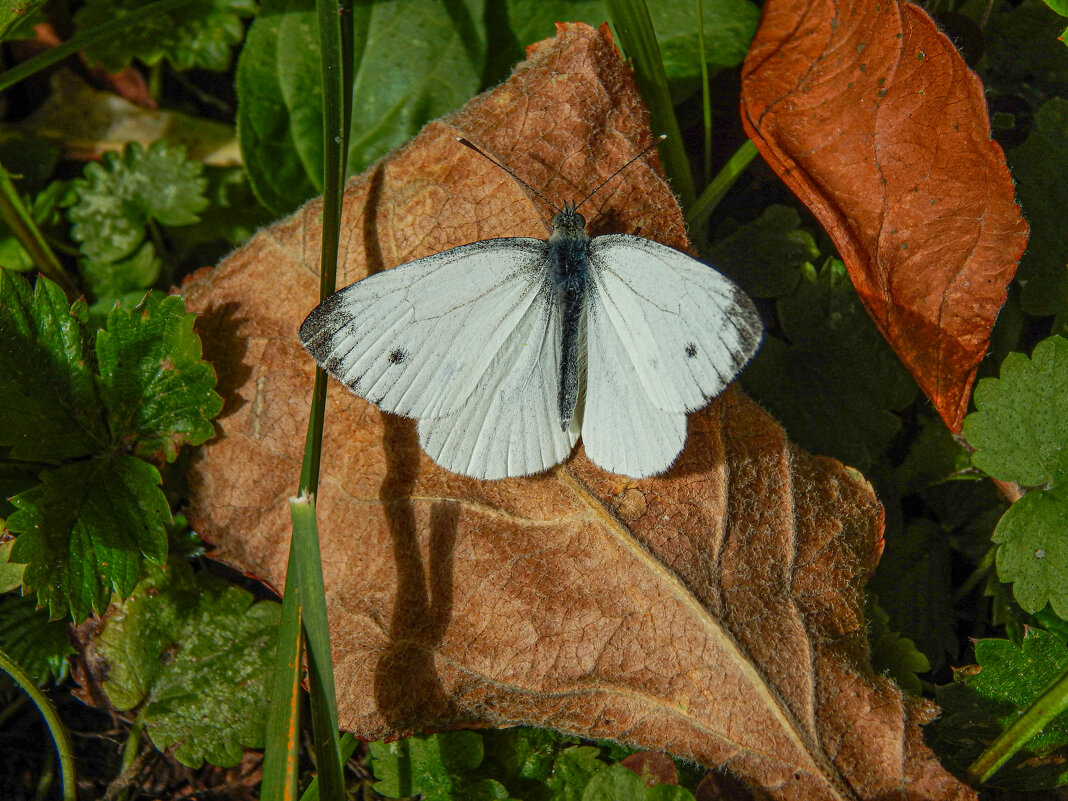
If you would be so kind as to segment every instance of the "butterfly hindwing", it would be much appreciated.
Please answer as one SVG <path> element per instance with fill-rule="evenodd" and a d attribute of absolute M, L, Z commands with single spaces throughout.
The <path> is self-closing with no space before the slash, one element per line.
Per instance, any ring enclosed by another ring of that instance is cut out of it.
<path fill-rule="evenodd" d="M 551 299 L 547 285 L 499 348 L 482 381 L 463 407 L 446 416 L 419 420 L 419 434 L 422 447 L 438 464 L 454 472 L 483 479 L 497 479 L 541 472 L 567 459 L 578 437 L 578 423 L 573 421 L 567 430 L 562 429 L 558 408 L 561 342 L 560 308 Z"/>

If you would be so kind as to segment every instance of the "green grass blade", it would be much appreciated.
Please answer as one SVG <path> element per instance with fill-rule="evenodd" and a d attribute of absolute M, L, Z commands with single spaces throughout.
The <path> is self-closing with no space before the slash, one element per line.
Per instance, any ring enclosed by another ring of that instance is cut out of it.
<path fill-rule="evenodd" d="M 64 801 L 76 801 L 75 778 L 73 756 L 65 728 L 55 708 L 49 699 L 36 685 L 28 674 L 2 651 L 0 651 L 0 669 L 8 674 L 37 707 L 40 711 L 55 745 L 60 765 L 62 797 Z"/>
<path fill-rule="evenodd" d="M 1068 710 L 1068 665 L 1060 673 L 1038 696 L 979 756 L 967 770 L 967 777 L 971 783 L 978 784 L 986 781 L 1050 722 Z"/>
<path fill-rule="evenodd" d="M 80 32 L 68 41 L 26 61 L 0 75 L 0 91 L 7 89 L 22 80 L 40 71 L 93 44 L 117 35 L 127 28 L 189 4 L 194 0 L 158 0 L 160 1 L 126 14 L 117 14 L 114 19 Z"/>
<path fill-rule="evenodd" d="M 71 303 L 81 294 L 55 255 L 42 234 L 33 217 L 26 208 L 7 171 L 0 165 L 0 216 L 32 259 L 41 273 L 59 285 Z"/>
<path fill-rule="evenodd" d="M 307 645 L 308 675 L 314 745 L 323 797 L 331 801 L 341 801 L 345 798 L 339 740 L 335 685 L 328 626 L 314 498 L 303 496 L 290 500 L 290 507 L 294 540 L 290 568 L 296 568 L 301 596 L 304 634 Z"/>
<path fill-rule="evenodd" d="M 270 698 L 260 796 L 261 801 L 291 801 L 297 797 L 299 772 L 299 746 L 302 655 L 302 640 L 300 595 L 296 569 L 291 569 L 287 573 L 277 647 L 271 675 Z M 295 545 L 295 539 L 291 542 L 290 569 L 294 562 L 292 549 Z"/>
<path fill-rule="evenodd" d="M 686 221 L 695 240 L 703 239 L 696 232 L 703 230 L 716 207 L 753 159 L 759 154 L 752 140 L 747 140 L 732 156 L 709 184 L 698 199 L 689 209 L 686 215 Z"/>
<path fill-rule="evenodd" d="M 611 21 L 618 35 L 623 49 L 633 61 L 636 79 L 641 93 L 650 110 L 653 134 L 666 134 L 667 139 L 658 146 L 666 175 L 683 208 L 688 209 L 695 200 L 695 192 L 691 171 L 675 113 L 659 48 L 646 5 L 644 0 L 608 0 L 607 4 Z"/>

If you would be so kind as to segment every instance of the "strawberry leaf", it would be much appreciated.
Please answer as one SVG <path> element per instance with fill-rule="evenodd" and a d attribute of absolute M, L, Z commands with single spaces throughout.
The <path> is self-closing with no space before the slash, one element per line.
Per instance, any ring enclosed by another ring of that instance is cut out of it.
<path fill-rule="evenodd" d="M 174 757 L 187 766 L 198 767 L 205 761 L 222 766 L 235 766 L 242 757 L 242 746 L 262 748 L 267 709 L 266 681 L 273 654 L 280 609 L 275 601 L 254 602 L 253 595 L 207 574 L 194 574 L 185 560 L 172 559 L 165 570 L 154 567 L 111 618 L 96 642 L 99 655 L 108 663 L 108 679 L 103 686 L 113 704 L 120 710 L 136 709 L 153 743 L 161 750 L 175 746 Z"/>
<path fill-rule="evenodd" d="M 96 347 L 100 376 L 100 393 L 108 410 L 112 436 L 116 442 L 131 443 L 136 454 L 147 459 L 173 461 L 183 443 L 201 444 L 214 434 L 210 420 L 221 410 L 222 400 L 214 391 L 215 375 L 211 366 L 202 360 L 200 339 L 193 331 L 194 314 L 186 313 L 181 297 L 150 293 L 140 308 L 130 310 L 117 306 L 108 314 L 107 329 L 97 334 Z"/>
<path fill-rule="evenodd" d="M 115 261 L 131 256 L 145 239 L 147 225 L 153 220 L 166 225 L 186 225 L 198 221 L 197 214 L 209 206 L 204 191 L 206 184 L 201 163 L 186 160 L 184 147 L 168 145 L 165 141 L 157 141 L 146 150 L 136 142 L 128 143 L 122 154 L 112 151 L 103 154 L 101 163 L 89 163 L 84 170 L 84 177 L 73 181 L 67 203 L 71 206 L 68 215 L 72 223 L 71 236 L 79 242 L 82 254 L 92 261 Z"/>
<path fill-rule="evenodd" d="M 107 608 L 113 590 L 127 596 L 136 584 L 143 557 L 160 563 L 168 552 L 165 525 L 170 519 L 167 502 L 159 486 L 160 476 L 154 467 L 134 457 L 117 454 L 73 463 L 41 473 L 41 484 L 12 498 L 17 511 L 7 519 L 8 529 L 18 534 L 10 561 L 26 564 L 23 581 L 26 588 L 37 592 L 39 603 L 47 603 L 52 618 L 67 615 L 68 608 L 76 621 Z"/>
<path fill-rule="evenodd" d="M 33 290 L 27 281 L 0 270 L 0 372 L 4 385 L 0 398 L 0 445 L 11 446 L 10 456 L 15 459 L 50 462 L 87 455 L 106 444 L 107 434 L 101 416 L 101 405 L 94 384 L 85 329 L 87 314 L 84 302 L 80 301 L 69 307 L 63 292 L 48 279 L 39 279 Z"/>

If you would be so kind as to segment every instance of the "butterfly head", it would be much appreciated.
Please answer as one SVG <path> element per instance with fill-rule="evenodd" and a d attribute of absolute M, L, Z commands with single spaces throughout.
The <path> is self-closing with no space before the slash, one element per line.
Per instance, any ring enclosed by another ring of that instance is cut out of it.
<path fill-rule="evenodd" d="M 552 224 L 552 238 L 580 239 L 585 237 L 585 218 L 578 212 L 574 203 L 565 203 L 563 210 L 559 211 L 554 218 Z"/>

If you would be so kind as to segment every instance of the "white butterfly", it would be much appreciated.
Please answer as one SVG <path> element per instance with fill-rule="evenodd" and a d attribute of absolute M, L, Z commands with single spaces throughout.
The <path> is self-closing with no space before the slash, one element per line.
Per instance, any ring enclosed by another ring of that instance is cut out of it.
<path fill-rule="evenodd" d="M 310 313 L 300 328 L 300 341 L 322 367 L 355 393 L 387 412 L 417 419 L 420 445 L 435 462 L 452 472 L 486 480 L 539 473 L 567 459 L 580 435 L 588 458 L 604 470 L 640 479 L 665 472 L 679 456 L 686 438 L 687 413 L 700 409 L 724 390 L 754 355 L 762 338 L 762 322 L 751 300 L 723 274 L 677 250 L 635 235 L 616 234 L 588 237 L 578 204 L 568 204 L 554 216 L 550 239 L 498 238 L 467 244 L 369 276 L 333 294 Z"/>

